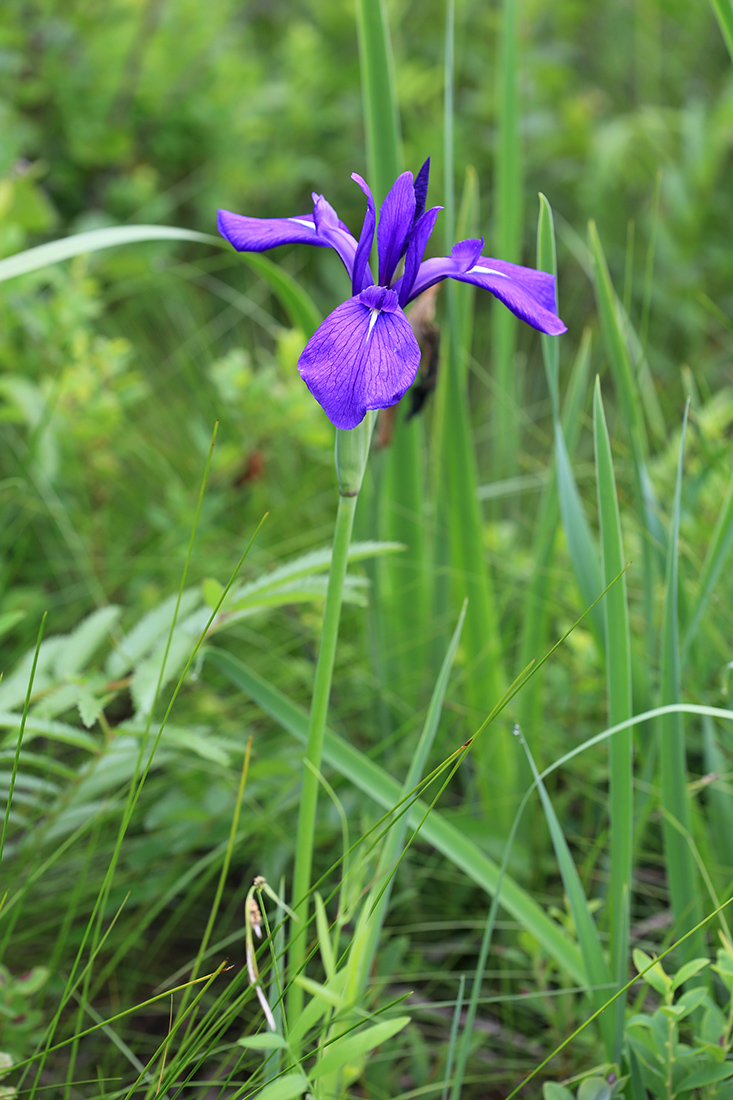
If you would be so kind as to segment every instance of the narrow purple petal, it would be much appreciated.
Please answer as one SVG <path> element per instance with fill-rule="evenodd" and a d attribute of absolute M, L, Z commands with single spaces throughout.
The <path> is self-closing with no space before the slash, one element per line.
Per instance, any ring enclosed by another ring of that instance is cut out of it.
<path fill-rule="evenodd" d="M 398 177 L 388 193 L 381 207 L 377 234 L 379 261 L 379 285 L 388 286 L 402 256 L 413 225 L 416 206 L 415 192 L 412 173 L 405 172 Z"/>
<path fill-rule="evenodd" d="M 484 237 L 474 239 L 469 239 L 459 242 L 452 247 L 451 254 L 451 259 L 457 261 L 461 268 L 465 271 L 471 268 L 479 262 L 479 258 L 484 245 Z"/>
<path fill-rule="evenodd" d="M 410 292 L 415 281 L 429 238 L 433 231 L 437 215 L 443 207 L 437 206 L 423 213 L 417 222 L 410 236 L 405 261 L 404 273 L 402 277 L 394 286 L 398 290 L 400 305 L 404 306 L 410 299 Z"/>
<path fill-rule="evenodd" d="M 218 210 L 217 223 L 220 234 L 231 243 L 237 251 L 261 252 L 284 244 L 305 243 L 323 247 L 331 247 L 336 250 L 351 277 L 357 248 L 357 242 L 331 206 L 322 196 L 314 194 L 314 213 L 287 218 L 263 219 L 239 215 L 225 210 Z"/>
<path fill-rule="evenodd" d="M 430 286 L 446 278 L 467 282 L 489 291 L 522 320 L 544 333 L 557 335 L 566 331 L 566 327 L 557 315 L 554 277 L 550 274 L 499 260 L 478 256 L 470 269 L 464 266 L 464 255 L 460 261 L 452 256 L 429 259 L 421 264 L 407 301 L 412 300 Z"/>
<path fill-rule="evenodd" d="M 352 429 L 360 423 L 368 410 L 387 407 L 396 403 L 413 382 L 419 365 L 420 351 L 414 334 L 393 290 L 372 286 L 338 306 L 325 320 L 307 343 L 297 366 L 301 376 L 334 425 L 343 429 Z"/>
<path fill-rule="evenodd" d="M 299 215 L 291 218 L 260 219 L 235 214 L 225 210 L 219 210 L 217 216 L 217 224 L 220 234 L 233 245 L 236 250 L 258 252 L 289 243 L 305 243 L 327 247 L 331 243 L 318 237 L 312 214 Z"/>
<path fill-rule="evenodd" d="M 353 277 L 354 264 L 357 248 L 356 240 L 340 220 L 334 209 L 323 196 L 314 193 L 313 218 L 318 236 L 335 249 L 345 266 L 349 276 Z"/>
<path fill-rule="evenodd" d="M 355 257 L 352 278 L 352 291 L 354 295 L 358 294 L 362 289 L 373 284 L 373 279 L 369 266 L 369 258 L 373 244 L 376 221 L 375 206 L 371 190 L 361 176 L 353 172 L 351 178 L 359 185 L 367 200 L 367 207 Z"/>
<path fill-rule="evenodd" d="M 430 158 L 428 157 L 415 178 L 414 185 L 414 189 L 416 204 L 414 218 L 415 224 L 421 218 L 425 210 L 429 180 Z"/>

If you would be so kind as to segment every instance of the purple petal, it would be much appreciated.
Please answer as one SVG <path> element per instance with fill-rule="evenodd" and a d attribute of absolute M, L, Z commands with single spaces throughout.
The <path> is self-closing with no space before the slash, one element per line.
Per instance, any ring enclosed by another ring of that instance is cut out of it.
<path fill-rule="evenodd" d="M 314 203 L 313 216 L 317 234 L 337 251 L 349 275 L 353 276 L 354 264 L 357 248 L 357 242 L 338 217 L 334 209 L 323 196 L 314 193 L 313 198 Z"/>
<path fill-rule="evenodd" d="M 238 215 L 225 210 L 219 210 L 217 216 L 217 224 L 220 234 L 231 243 L 236 250 L 258 252 L 289 243 L 306 243 L 328 247 L 329 242 L 318 237 L 312 215 L 308 214 L 287 218 L 263 219 Z"/>
<path fill-rule="evenodd" d="M 434 228 L 437 215 L 442 208 L 437 206 L 425 212 L 416 223 L 410 237 L 405 260 L 404 276 L 394 285 L 399 293 L 399 303 L 404 306 L 409 300 L 409 295 L 416 278 L 428 240 Z"/>
<path fill-rule="evenodd" d="M 415 223 L 421 218 L 425 210 L 429 180 L 430 158 L 428 157 L 415 178 L 414 185 L 414 189 L 416 204 L 414 219 Z"/>
<path fill-rule="evenodd" d="M 403 253 L 410 233 L 412 229 L 416 207 L 415 191 L 411 172 L 405 172 L 398 177 L 388 193 L 381 207 L 377 234 L 379 261 L 379 285 L 388 286 Z"/>
<path fill-rule="evenodd" d="M 474 239 L 468 239 L 457 243 L 451 250 L 451 259 L 456 260 L 465 272 L 479 262 L 479 258 L 484 245 L 484 237 Z"/>
<path fill-rule="evenodd" d="M 357 246 L 357 242 L 331 206 L 322 196 L 314 194 L 314 213 L 287 218 L 263 219 L 239 215 L 223 210 L 218 210 L 217 223 L 220 234 L 239 251 L 261 252 L 284 244 L 305 243 L 323 247 L 331 247 L 336 250 L 351 277 Z"/>
<path fill-rule="evenodd" d="M 373 284 L 373 278 L 368 266 L 369 258 L 373 244 L 376 221 L 375 206 L 371 190 L 361 176 L 353 172 L 351 177 L 358 185 L 367 198 L 367 207 L 355 257 L 352 278 L 352 292 L 356 295 L 363 289 Z"/>
<path fill-rule="evenodd" d="M 430 286 L 446 278 L 467 282 L 489 291 L 522 320 L 544 333 L 557 335 L 566 331 L 566 327 L 557 315 L 554 277 L 550 274 L 499 260 L 478 256 L 470 268 L 465 266 L 466 249 L 460 248 L 458 260 L 455 256 L 430 259 L 421 264 L 407 301 L 412 300 Z M 462 247 L 470 242 L 460 242 Z"/>
<path fill-rule="evenodd" d="M 352 429 L 360 423 L 368 410 L 387 407 L 396 403 L 413 382 L 419 365 L 420 351 L 414 334 L 393 290 L 372 286 L 338 306 L 324 321 L 308 342 L 299 360 L 298 368 L 302 378 L 331 421 L 337 428 Z"/>

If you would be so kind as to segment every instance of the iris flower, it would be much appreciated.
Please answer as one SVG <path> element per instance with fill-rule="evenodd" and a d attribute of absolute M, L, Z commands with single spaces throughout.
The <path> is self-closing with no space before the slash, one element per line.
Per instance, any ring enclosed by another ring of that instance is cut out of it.
<path fill-rule="evenodd" d="M 447 257 L 422 259 L 441 207 L 426 208 L 429 168 L 427 160 L 415 179 L 409 170 L 398 177 L 380 208 L 378 225 L 373 197 L 367 183 L 355 172 L 351 177 L 365 194 L 367 209 L 358 241 L 324 197 L 313 192 L 313 213 L 284 218 L 264 219 L 242 216 L 221 209 L 218 213 L 218 230 L 238 251 L 261 252 L 284 244 L 303 243 L 332 248 L 338 253 L 351 280 L 352 296 L 337 307 L 322 323 L 305 346 L 298 363 L 299 373 L 336 428 L 353 429 L 362 421 L 367 411 L 389 407 L 399 401 L 416 377 L 420 359 L 420 349 L 404 310 L 406 306 L 426 289 L 448 277 L 486 289 L 521 319 L 543 333 L 557 335 L 567 330 L 557 315 L 554 279 L 550 274 L 483 256 L 484 238 L 459 241 Z M 369 263 L 376 229 L 378 264 L 376 281 Z"/>

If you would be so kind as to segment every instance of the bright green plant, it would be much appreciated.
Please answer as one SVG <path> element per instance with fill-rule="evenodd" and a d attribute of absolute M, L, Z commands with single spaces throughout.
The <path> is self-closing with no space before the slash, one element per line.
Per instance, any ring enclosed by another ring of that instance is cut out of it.
<path fill-rule="evenodd" d="M 704 982 L 695 985 L 694 979 L 710 965 L 708 958 L 695 958 L 684 964 L 675 974 L 668 975 L 660 962 L 649 968 L 652 959 L 638 948 L 633 952 L 634 962 L 638 970 L 644 970 L 643 980 L 661 1000 L 656 1008 L 630 1016 L 626 1024 L 626 1041 L 631 1072 L 632 1095 L 642 1097 L 647 1093 L 658 1100 L 667 1100 L 688 1095 L 711 1100 L 723 1100 L 731 1095 L 730 1079 L 733 1075 L 733 1061 L 729 1057 L 733 1040 L 733 946 L 725 935 L 721 935 L 722 946 L 717 950 L 717 961 L 711 968 L 720 978 L 724 994 L 721 1004 L 712 995 L 710 985 Z"/>

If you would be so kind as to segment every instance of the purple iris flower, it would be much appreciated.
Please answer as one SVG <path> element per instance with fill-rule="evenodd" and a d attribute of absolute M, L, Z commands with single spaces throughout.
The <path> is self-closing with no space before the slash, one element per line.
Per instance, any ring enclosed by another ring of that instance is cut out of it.
<path fill-rule="evenodd" d="M 313 213 L 286 218 L 260 219 L 218 210 L 218 231 L 239 251 L 260 252 L 283 244 L 304 243 L 336 249 L 352 281 L 352 296 L 329 315 L 306 344 L 298 363 L 299 373 L 336 428 L 352 429 L 362 421 L 367 411 L 395 405 L 415 380 L 421 352 L 403 308 L 429 287 L 448 277 L 487 289 L 521 319 L 542 332 L 557 335 L 567 330 L 557 315 L 554 278 L 550 274 L 482 256 L 484 238 L 464 240 L 454 246 L 449 257 L 422 259 L 441 206 L 426 210 L 429 158 L 414 179 L 411 171 L 399 175 L 380 208 L 378 227 L 373 197 L 367 184 L 356 172 L 351 176 L 366 196 L 367 210 L 358 242 L 323 196 L 313 193 Z M 379 276 L 375 280 L 369 263 L 376 228 Z M 403 258 L 402 275 L 394 277 Z"/>

